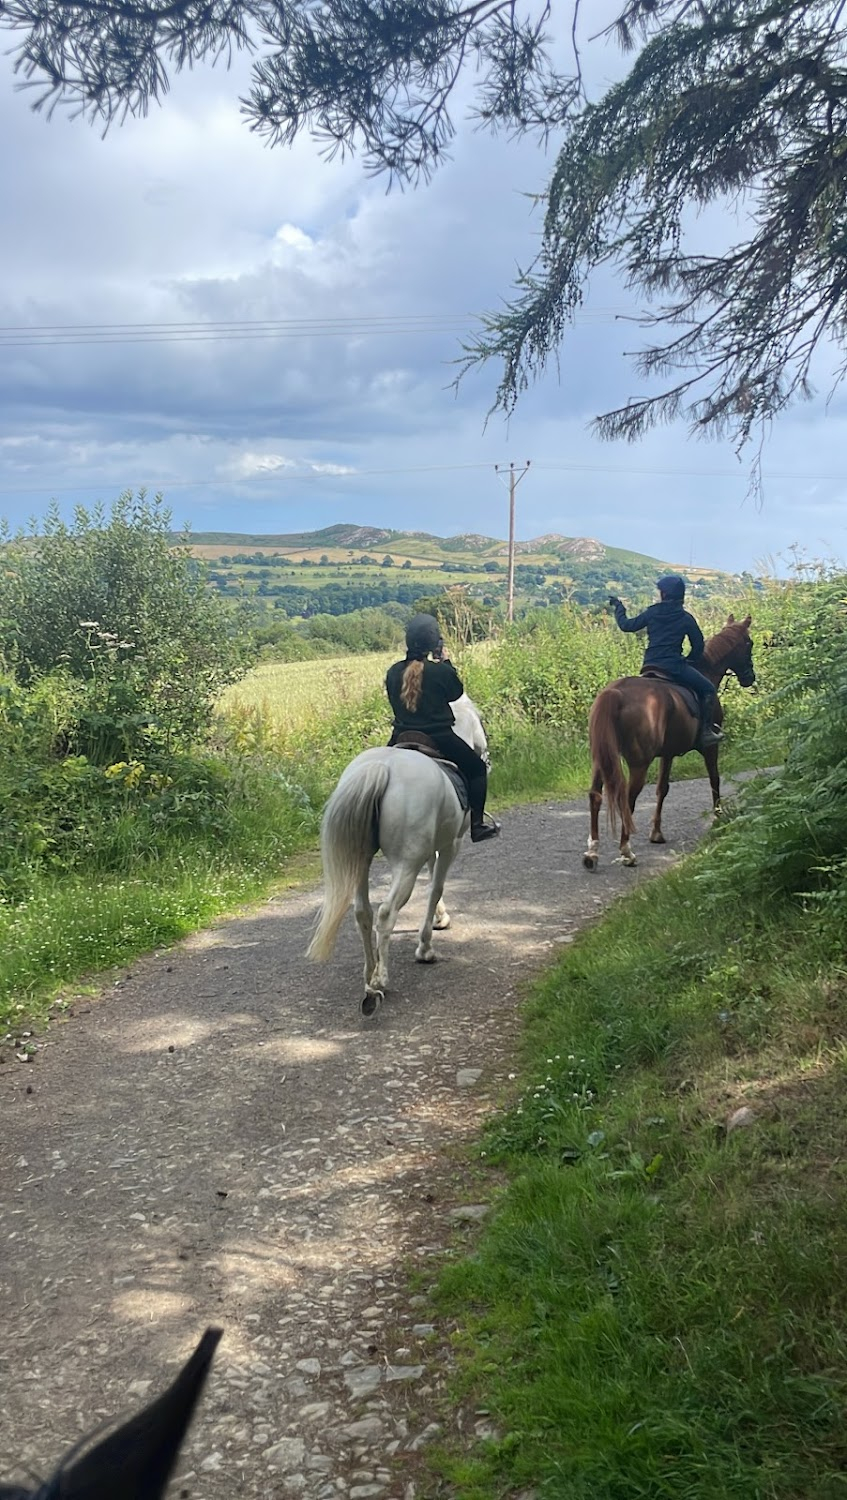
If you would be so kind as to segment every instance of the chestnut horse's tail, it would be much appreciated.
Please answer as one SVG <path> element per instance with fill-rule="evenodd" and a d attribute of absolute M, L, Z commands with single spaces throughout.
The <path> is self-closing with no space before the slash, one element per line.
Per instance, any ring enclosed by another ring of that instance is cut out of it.
<path fill-rule="evenodd" d="M 612 832 L 616 832 L 617 815 L 621 816 L 622 836 L 627 839 L 631 836 L 634 824 L 629 805 L 627 783 L 621 764 L 620 716 L 623 706 L 623 695 L 617 687 L 611 686 L 602 690 L 595 699 L 589 719 L 589 739 L 594 773 L 601 777 L 606 794 L 607 809 Z"/>

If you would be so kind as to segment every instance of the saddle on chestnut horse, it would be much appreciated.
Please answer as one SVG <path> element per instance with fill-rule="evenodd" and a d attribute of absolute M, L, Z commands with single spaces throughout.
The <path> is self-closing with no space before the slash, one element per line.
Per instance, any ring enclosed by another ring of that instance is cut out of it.
<path fill-rule="evenodd" d="M 659 667 L 650 666 L 642 669 L 639 675 L 668 682 L 681 696 L 686 706 L 696 720 L 701 718 L 701 700 L 694 690 L 675 679 L 671 673 Z"/>

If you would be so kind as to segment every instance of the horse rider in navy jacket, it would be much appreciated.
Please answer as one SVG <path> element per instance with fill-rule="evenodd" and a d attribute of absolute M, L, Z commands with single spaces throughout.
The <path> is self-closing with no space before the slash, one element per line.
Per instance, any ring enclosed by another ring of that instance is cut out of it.
<path fill-rule="evenodd" d="M 657 581 L 660 600 L 632 618 L 628 618 L 625 606 L 619 598 L 610 596 L 609 603 L 614 609 L 617 624 L 624 633 L 632 633 L 646 628 L 648 640 L 641 671 L 655 667 L 672 680 L 692 689 L 700 702 L 701 725 L 697 748 L 702 749 L 719 743 L 723 736 L 715 723 L 717 700 L 715 686 L 692 664 L 702 658 L 704 643 L 702 631 L 693 616 L 684 607 L 686 582 L 677 575 L 667 575 Z M 690 645 L 689 655 L 683 658 L 682 649 L 686 636 Z"/>

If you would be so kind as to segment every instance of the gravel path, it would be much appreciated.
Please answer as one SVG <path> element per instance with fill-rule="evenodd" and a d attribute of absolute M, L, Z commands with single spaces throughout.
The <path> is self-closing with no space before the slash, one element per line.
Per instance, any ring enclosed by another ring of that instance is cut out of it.
<path fill-rule="evenodd" d="M 431 1437 L 445 1361 L 444 1331 L 422 1322 L 424 1298 L 409 1291 L 409 1270 L 422 1269 L 424 1287 L 446 1245 L 472 1236 L 479 1212 L 459 1149 L 501 1096 L 514 1059 L 519 995 L 558 945 L 633 883 L 664 869 L 703 833 L 710 796 L 706 782 L 674 785 L 667 807 L 668 846 L 647 846 L 647 798 L 640 814 L 637 871 L 615 865 L 607 836 L 595 876 L 580 868 L 588 825 L 586 803 L 536 805 L 509 812 L 498 844 L 465 848 L 447 884 L 453 930 L 434 935 L 440 962 L 430 968 L 413 963 L 413 937 L 423 909 L 423 881 L 400 919 L 392 946 L 392 989 L 375 1024 L 359 1020 L 361 956 L 351 913 L 331 964 L 315 968 L 303 956 L 320 893 L 313 889 L 279 898 L 143 961 L 49 1032 L 30 1065 L 1 1045 L 0 1277 L 5 1333 L 0 1359 L 3 1466 L 15 1455 L 41 1471 L 85 1430 L 136 1405 L 166 1384 L 208 1322 L 226 1330 L 172 1493 L 204 1500 L 300 1496 L 307 1500 L 410 1500 L 421 1493 L 418 1455 Z M 484 1415 L 454 1415 L 484 1432 Z"/>

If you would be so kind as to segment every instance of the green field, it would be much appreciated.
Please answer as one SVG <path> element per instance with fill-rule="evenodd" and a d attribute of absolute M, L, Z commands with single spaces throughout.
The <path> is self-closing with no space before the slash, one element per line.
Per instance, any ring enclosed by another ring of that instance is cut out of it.
<path fill-rule="evenodd" d="M 322 658 L 314 661 L 262 664 L 253 669 L 244 679 L 227 690 L 220 700 L 220 713 L 238 718 L 247 715 L 260 718 L 276 742 L 282 746 L 300 737 L 320 721 L 352 709 L 366 697 L 381 689 L 387 668 L 396 658 L 396 653 L 377 653 L 356 657 Z M 386 724 L 390 718 L 386 701 Z"/>
<path fill-rule="evenodd" d="M 501 610 L 507 598 L 507 543 L 495 538 L 473 535 L 442 538 L 423 533 L 407 533 L 350 525 L 285 536 L 199 533 L 189 539 L 190 551 L 206 565 L 211 586 L 229 597 L 248 598 L 285 618 L 299 619 L 315 611 L 336 614 L 393 601 L 412 606 L 418 596 L 431 596 L 446 588 L 462 589 L 472 601 Z M 639 598 L 650 597 L 658 573 L 674 565 L 591 539 L 551 535 L 517 543 L 515 559 L 515 602 L 518 612 L 537 604 L 556 605 L 567 599 L 598 604 L 610 589 Z M 732 582 L 724 573 L 691 567 L 684 570 L 700 598 Z"/>

